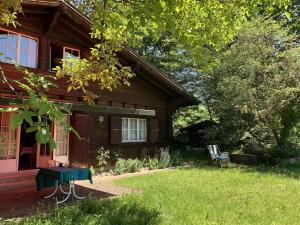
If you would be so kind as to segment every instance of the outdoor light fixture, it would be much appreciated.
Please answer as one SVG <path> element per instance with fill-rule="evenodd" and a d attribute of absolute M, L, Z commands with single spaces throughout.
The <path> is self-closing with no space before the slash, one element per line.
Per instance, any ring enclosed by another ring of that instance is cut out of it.
<path fill-rule="evenodd" d="M 98 118 L 98 123 L 99 121 L 101 127 L 102 129 L 102 124 L 104 120 L 104 117 L 100 115 Z"/>

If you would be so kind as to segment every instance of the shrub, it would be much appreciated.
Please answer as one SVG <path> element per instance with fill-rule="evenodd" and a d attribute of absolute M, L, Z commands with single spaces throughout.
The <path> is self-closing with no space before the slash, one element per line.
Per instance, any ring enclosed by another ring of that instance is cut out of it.
<path fill-rule="evenodd" d="M 159 162 L 159 168 L 165 168 L 169 166 L 171 161 L 171 159 L 169 151 L 169 147 L 161 147 L 159 150 L 158 160 Z"/>
<path fill-rule="evenodd" d="M 182 156 L 179 150 L 177 150 L 172 152 L 171 151 L 170 157 L 171 155 L 171 164 L 172 166 L 176 166 L 181 165 L 183 161 Z"/>
<path fill-rule="evenodd" d="M 118 158 L 118 160 L 117 160 L 114 172 L 116 174 L 121 174 L 127 172 L 139 172 L 142 167 L 142 162 L 137 159 L 131 159 L 125 160 L 127 159 Z"/>
<path fill-rule="evenodd" d="M 136 172 L 140 171 L 140 170 L 142 167 L 142 162 L 140 160 L 136 159 L 128 159 L 127 162 L 127 169 L 128 171 L 126 172 Z"/>
<path fill-rule="evenodd" d="M 151 170 L 159 168 L 159 162 L 157 158 L 150 158 L 149 156 L 148 161 L 148 166 L 149 170 Z"/>
<path fill-rule="evenodd" d="M 126 163 L 126 159 L 118 158 L 116 163 L 115 166 L 114 173 L 117 174 L 121 174 L 125 172 L 126 172 L 127 167 Z"/>
<path fill-rule="evenodd" d="M 105 150 L 104 147 L 101 146 L 100 149 L 97 150 L 97 154 L 96 159 L 98 163 L 99 169 L 99 171 L 100 173 L 104 171 L 105 166 L 107 166 L 108 162 L 108 161 L 110 158 L 109 154 L 109 150 Z"/>

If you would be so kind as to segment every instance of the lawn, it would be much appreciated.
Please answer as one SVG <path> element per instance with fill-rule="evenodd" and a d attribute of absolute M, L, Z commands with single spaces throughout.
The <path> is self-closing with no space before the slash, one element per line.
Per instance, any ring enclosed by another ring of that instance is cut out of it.
<path fill-rule="evenodd" d="M 58 209 L 51 215 L 41 215 L 25 220 L 21 224 L 45 224 L 107 224 L 116 225 L 120 224 L 139 225 L 150 224 L 154 225 L 163 224 L 178 225 L 205 224 L 265 224 L 299 224 L 300 218 L 300 188 L 299 173 L 286 171 L 280 173 L 276 170 L 253 168 L 255 169 L 239 168 L 222 169 L 218 168 L 204 167 L 202 168 L 178 169 L 118 180 L 117 184 L 129 186 L 140 190 L 143 192 L 109 200 L 89 200 Z"/>

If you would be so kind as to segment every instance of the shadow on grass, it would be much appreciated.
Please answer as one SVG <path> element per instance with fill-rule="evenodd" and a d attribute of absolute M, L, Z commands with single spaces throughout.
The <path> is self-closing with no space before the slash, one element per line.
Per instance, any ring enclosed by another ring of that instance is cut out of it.
<path fill-rule="evenodd" d="M 160 216 L 158 211 L 154 209 L 148 209 L 144 207 L 138 202 L 129 196 L 126 198 L 105 199 L 101 200 L 97 199 L 88 199 L 83 201 L 75 202 L 74 204 L 59 208 L 57 208 L 50 214 L 39 214 L 33 217 L 21 221 L 17 224 L 29 225 L 33 224 L 40 225 L 50 225 L 54 224 L 67 225 L 80 224 L 84 225 L 88 224 L 103 225 L 101 224 L 110 225 L 157 225 L 160 221 Z"/>
<path fill-rule="evenodd" d="M 191 163 L 189 167 L 185 167 L 181 169 L 201 169 L 213 171 L 226 170 L 235 169 L 239 169 L 240 172 L 250 173 L 257 172 L 265 174 L 272 174 L 280 176 L 288 177 L 298 179 L 300 179 L 300 167 L 298 166 L 281 166 L 261 165 L 253 166 L 243 165 L 232 163 L 231 163 L 229 167 L 224 167 L 222 168 L 218 166 L 212 165 L 211 165 L 210 161 L 206 160 L 200 160 L 202 161 L 197 161 L 192 164 Z"/>
<path fill-rule="evenodd" d="M 278 166 L 260 165 L 258 166 L 254 166 L 250 167 L 250 166 L 243 168 L 243 171 L 248 172 L 258 172 L 268 174 L 273 174 L 275 175 L 288 177 L 298 179 L 300 178 L 300 168 L 298 167 L 294 167 L 290 166 L 288 167 Z"/>

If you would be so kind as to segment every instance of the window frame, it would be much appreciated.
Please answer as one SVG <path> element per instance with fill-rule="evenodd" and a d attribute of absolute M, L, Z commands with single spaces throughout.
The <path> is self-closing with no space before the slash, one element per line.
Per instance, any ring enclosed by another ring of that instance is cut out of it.
<path fill-rule="evenodd" d="M 81 53 L 80 49 L 70 47 L 64 46 L 63 47 L 63 60 L 66 52 L 66 49 L 68 49 L 72 51 L 74 51 L 74 50 L 79 52 L 77 53 L 79 53 L 77 57 L 81 58 L 79 57 L 81 57 L 80 53 Z"/>
<path fill-rule="evenodd" d="M 8 34 L 11 33 L 17 35 L 17 39 L 16 54 L 16 61 L 19 65 L 20 58 L 21 44 L 21 36 L 28 38 L 29 40 L 32 39 L 36 41 L 37 42 L 36 51 L 36 58 L 35 67 L 25 66 L 20 64 L 21 66 L 29 68 L 36 69 L 38 68 L 39 54 L 39 38 L 29 35 L 22 33 L 20 33 L 15 31 L 7 30 L 9 29 L 0 28 L 0 31 L 4 31 L 8 33 Z M 2 63 L 6 63 L 11 64 L 13 63 L 0 61 Z M 7 46 L 6 47 L 7 49 Z M 29 48 L 28 49 L 29 51 Z"/>
<path fill-rule="evenodd" d="M 78 51 L 79 54 L 78 55 L 79 59 L 81 56 L 81 50 L 77 48 L 74 48 L 66 46 L 65 45 L 54 42 L 50 42 L 49 47 L 49 72 L 54 72 L 56 71 L 51 68 L 52 62 L 52 52 L 51 43 L 56 45 L 60 45 L 63 49 L 63 53 L 62 57 L 64 57 L 61 59 L 64 59 L 65 53 L 67 48 L 68 49 L 73 51 L 75 51 L 73 50 Z"/>
<path fill-rule="evenodd" d="M 122 117 L 121 124 L 121 143 L 142 143 L 147 142 L 147 119 L 141 118 L 126 117 Z M 138 137 L 134 140 L 129 140 L 130 132 L 134 129 L 129 129 L 130 125 L 129 127 L 130 122 L 128 121 L 134 121 L 132 120 L 136 120 L 137 126 L 136 133 L 136 137 Z M 127 140 L 124 139 L 123 134 L 123 121 L 126 120 L 127 120 Z M 144 129 L 140 129 L 139 123 L 141 122 L 139 121 L 144 121 L 145 123 L 145 127 Z M 139 137 L 140 131 L 144 131 L 144 139 L 140 140 Z"/>

